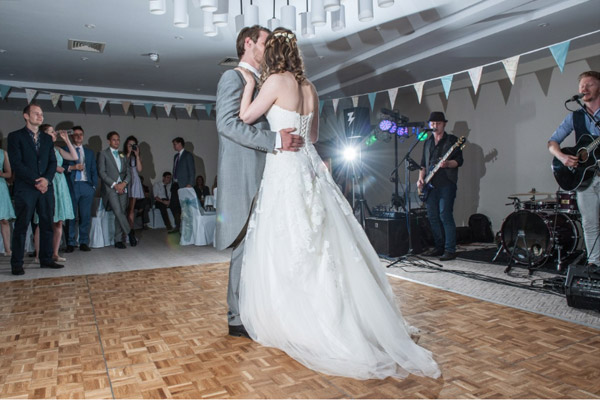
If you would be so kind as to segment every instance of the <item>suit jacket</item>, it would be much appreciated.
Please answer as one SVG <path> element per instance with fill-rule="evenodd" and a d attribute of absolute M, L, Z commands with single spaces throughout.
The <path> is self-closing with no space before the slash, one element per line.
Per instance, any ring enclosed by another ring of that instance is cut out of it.
<path fill-rule="evenodd" d="M 276 139 L 276 133 L 269 130 L 268 122 L 264 116 L 251 125 L 245 124 L 239 117 L 241 99 L 245 82 L 240 72 L 233 70 L 228 70 L 222 76 L 217 87 L 216 119 L 219 141 L 218 175 L 219 185 L 219 194 L 217 198 L 216 248 L 220 250 L 229 247 L 240 234 L 245 225 L 250 213 L 252 202 L 257 193 L 262 178 L 266 157 L 266 153 L 274 150 Z"/>
<path fill-rule="evenodd" d="M 121 164 L 120 170 L 118 167 L 112 153 L 112 149 L 109 147 L 98 154 L 98 174 L 102 183 L 101 190 L 101 195 L 106 206 L 108 204 L 108 197 L 112 194 L 117 192 L 111 186 L 119 180 L 130 182 L 130 175 L 126 157 L 121 153 L 119 153 Z"/>
<path fill-rule="evenodd" d="M 7 151 L 10 161 L 11 167 L 15 177 L 14 188 L 15 192 L 20 191 L 38 191 L 35 187 L 35 180 L 44 176 L 48 181 L 50 191 L 52 191 L 52 182 L 56 172 L 57 162 L 54 149 L 54 145 L 50 136 L 40 132 L 38 139 L 40 145 L 39 152 L 36 152 L 35 145 L 29 133 L 28 129 L 25 127 L 21 129 L 13 132 L 8 135 L 8 146 Z"/>
<path fill-rule="evenodd" d="M 96 163 L 96 159 L 93 151 L 86 147 L 82 147 L 84 152 L 84 159 L 86 175 L 88 180 L 87 182 L 95 189 L 98 185 L 98 176 Z M 64 160 L 64 164 L 65 172 L 68 183 L 71 190 L 75 181 L 75 171 L 68 171 L 68 166 L 72 165 L 77 164 L 77 160 Z M 69 153 L 69 150 L 66 146 L 62 148 Z"/>
<path fill-rule="evenodd" d="M 188 185 L 194 185 L 195 181 L 195 164 L 193 155 L 189 151 L 183 150 L 181 154 L 180 158 L 177 164 L 177 171 L 173 171 L 173 176 L 177 178 L 178 184 L 180 188 L 184 188 Z M 173 156 L 176 157 L 177 153 Z"/>

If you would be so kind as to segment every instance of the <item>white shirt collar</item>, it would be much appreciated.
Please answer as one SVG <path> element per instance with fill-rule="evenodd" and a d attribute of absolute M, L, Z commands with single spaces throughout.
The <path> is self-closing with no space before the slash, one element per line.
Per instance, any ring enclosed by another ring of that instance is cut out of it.
<path fill-rule="evenodd" d="M 241 61 L 242 62 L 239 62 L 238 66 L 245 68 L 252 72 L 256 77 L 260 77 L 260 74 L 258 70 L 251 65 L 245 62 Z"/>

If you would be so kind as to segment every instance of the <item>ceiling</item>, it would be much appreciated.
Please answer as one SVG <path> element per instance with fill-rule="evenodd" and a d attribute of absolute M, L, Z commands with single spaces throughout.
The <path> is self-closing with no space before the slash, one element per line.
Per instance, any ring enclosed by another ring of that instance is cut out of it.
<path fill-rule="evenodd" d="M 154 15 L 149 12 L 148 0 L 0 0 L 0 83 L 13 87 L 10 97 L 26 97 L 22 88 L 119 101 L 188 104 L 214 103 L 217 83 L 221 74 L 229 67 L 218 65 L 223 59 L 236 57 L 234 16 L 240 13 L 240 2 L 230 0 L 229 26 L 220 29 L 216 37 L 203 36 L 203 12 L 189 0 L 190 27 L 178 28 L 173 26 L 173 2 L 168 0 L 166 15 Z M 298 35 L 308 75 L 323 98 L 339 98 L 397 87 L 465 70 L 561 42 L 600 29 L 597 0 L 396 0 L 392 7 L 379 8 L 374 0 L 374 19 L 369 22 L 358 22 L 356 0 L 341 0 L 346 8 L 346 29 L 333 33 L 328 25 L 316 29 L 316 38 L 307 39 Z M 68 50 L 67 45 L 69 39 L 103 42 L 106 48 L 102 54 Z M 273 1 L 253 0 L 260 8 L 260 22 L 265 26 L 273 11 Z M 571 43 L 572 50 L 598 42 L 599 35 L 591 35 Z M 299 12 L 306 10 L 306 0 L 289 0 Z M 159 53 L 158 65 L 148 57 L 147 53 Z M 549 53 L 539 52 L 527 57 L 547 57 Z M 278 0 L 276 14 L 285 2 Z"/>

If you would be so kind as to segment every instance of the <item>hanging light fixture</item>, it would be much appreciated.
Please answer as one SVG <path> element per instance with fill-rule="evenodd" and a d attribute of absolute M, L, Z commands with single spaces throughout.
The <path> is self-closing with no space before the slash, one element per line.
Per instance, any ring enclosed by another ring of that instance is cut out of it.
<path fill-rule="evenodd" d="M 340 0 L 324 0 L 323 2 L 324 8 L 326 12 L 334 12 L 339 10 L 340 8 Z"/>
<path fill-rule="evenodd" d="M 249 26 L 258 25 L 259 23 L 259 10 L 258 6 L 252 4 L 252 0 L 250 0 L 250 4 L 244 8 L 244 22 L 245 26 Z"/>
<path fill-rule="evenodd" d="M 189 16 L 188 11 L 187 0 L 174 0 L 174 26 L 181 28 L 187 28 L 189 25 Z"/>
<path fill-rule="evenodd" d="M 203 14 L 203 32 L 205 36 L 212 37 L 216 36 L 218 32 L 216 27 L 213 22 L 213 13 L 204 11 Z"/>
<path fill-rule="evenodd" d="M 240 0 L 240 14 L 235 16 L 235 22 L 236 32 L 239 33 L 244 26 L 244 22 L 243 7 L 242 0 Z"/>
<path fill-rule="evenodd" d="M 382 8 L 389 7 L 393 5 L 394 4 L 394 0 L 378 0 L 378 6 Z"/>
<path fill-rule="evenodd" d="M 166 11 L 166 0 L 150 0 L 149 3 L 149 9 L 151 13 L 157 15 L 161 15 L 165 13 Z"/>
<path fill-rule="evenodd" d="M 292 31 L 296 32 L 296 8 L 289 5 L 289 0 L 287 0 L 287 5 L 282 6 L 281 11 L 281 26 L 282 26 Z"/>
<path fill-rule="evenodd" d="M 308 5 L 308 0 L 306 0 L 306 12 L 300 13 L 301 21 L 301 32 L 302 36 L 307 38 L 311 38 L 315 37 L 315 29 L 312 23 L 311 18 L 311 13 L 307 10 L 309 10 Z"/>
<path fill-rule="evenodd" d="M 217 9 L 212 16 L 212 20 L 214 25 L 218 27 L 222 27 L 227 26 L 228 22 L 229 0 L 218 0 L 218 5 Z"/>
<path fill-rule="evenodd" d="M 326 23 L 326 13 L 324 9 L 323 0 L 312 0 L 311 15 L 311 21 L 314 27 L 320 26 L 324 26 Z"/>
<path fill-rule="evenodd" d="M 272 18 L 268 20 L 267 25 L 268 29 L 272 31 L 278 27 L 281 26 L 280 20 L 275 17 L 275 0 L 273 0 L 273 16 Z"/>
<path fill-rule="evenodd" d="M 345 7 L 344 5 L 340 5 L 339 11 L 335 11 L 331 13 L 331 25 L 332 31 L 339 31 L 345 28 Z"/>
<path fill-rule="evenodd" d="M 358 0 L 358 17 L 359 21 L 363 22 L 370 21 L 372 20 L 374 16 L 373 9 L 373 0 Z"/>
<path fill-rule="evenodd" d="M 200 7 L 203 11 L 208 12 L 214 12 L 217 10 L 218 6 L 218 0 L 200 0 Z"/>

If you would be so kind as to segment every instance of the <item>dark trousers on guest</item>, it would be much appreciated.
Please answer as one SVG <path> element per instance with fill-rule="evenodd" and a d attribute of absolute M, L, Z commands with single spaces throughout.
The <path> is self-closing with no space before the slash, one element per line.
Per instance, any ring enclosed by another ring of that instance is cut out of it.
<path fill-rule="evenodd" d="M 168 213 L 168 207 L 164 204 L 160 202 L 155 202 L 155 206 L 160 212 L 165 225 L 169 231 L 173 229 Z M 166 200 L 168 199 L 164 199 L 162 200 Z"/>
<path fill-rule="evenodd" d="M 171 186 L 171 198 L 169 207 L 173 214 L 175 222 L 176 229 L 180 229 L 181 219 L 181 208 L 178 193 L 179 185 L 177 182 L 173 182 Z"/>

